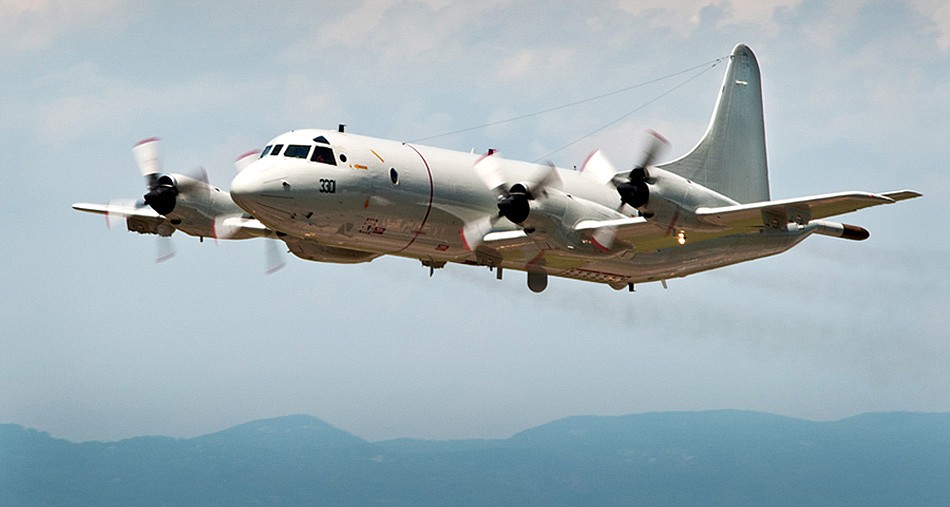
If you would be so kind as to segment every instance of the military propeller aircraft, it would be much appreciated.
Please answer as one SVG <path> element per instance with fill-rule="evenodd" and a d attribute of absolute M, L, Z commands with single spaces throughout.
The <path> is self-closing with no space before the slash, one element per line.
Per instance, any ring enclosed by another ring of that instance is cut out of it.
<path fill-rule="evenodd" d="M 733 49 L 709 126 L 699 143 L 685 155 L 666 163 L 654 164 L 661 149 L 668 144 L 662 136 L 652 131 L 642 159 L 619 172 L 601 151 L 593 152 L 578 170 L 505 159 L 491 149 L 482 155 L 350 134 L 342 126 L 336 130 L 299 129 L 276 136 L 259 152 L 250 152 L 237 160 L 238 173 L 228 194 L 210 185 L 205 177 L 161 172 L 156 138 L 142 141 L 132 149 L 149 189 L 140 202 L 73 205 L 74 209 L 124 218 L 130 231 L 167 237 L 177 230 L 201 238 L 245 239 L 259 237 L 282 241 L 296 257 L 319 262 L 362 263 L 387 254 L 417 259 L 432 272 L 450 263 L 489 267 L 500 280 L 504 270 L 524 271 L 531 291 L 543 292 L 552 276 L 604 283 L 613 288 L 634 290 L 634 284 L 667 280 L 784 252 L 813 234 L 861 241 L 870 236 L 862 227 L 825 220 L 830 217 L 921 196 L 910 190 L 879 193 L 845 192 L 770 201 L 760 74 L 755 54 L 741 43 Z"/>

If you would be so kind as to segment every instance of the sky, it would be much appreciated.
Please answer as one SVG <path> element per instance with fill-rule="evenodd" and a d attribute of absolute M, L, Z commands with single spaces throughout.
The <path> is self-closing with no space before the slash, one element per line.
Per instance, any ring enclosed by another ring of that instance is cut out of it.
<path fill-rule="evenodd" d="M 33 427 L 73 441 L 114 440 L 140 435 L 195 436 L 258 419 L 305 412 L 364 438 L 501 438 L 560 417 L 731 408 L 828 421 L 870 411 L 950 411 L 950 242 L 940 220 L 950 199 L 950 6 L 941 0 L 836 2 L 803 0 L 526 2 L 508 1 L 201 2 L 0 0 L 0 153 L 2 229 L 0 280 L 0 421 Z M 206 169 L 213 183 L 228 188 L 235 158 L 287 129 L 347 126 L 349 132 L 411 141 L 567 104 L 704 65 L 710 68 L 685 84 L 688 73 L 552 113 L 428 140 L 424 143 L 459 150 L 494 148 L 513 159 L 549 158 L 560 166 L 579 164 L 593 149 L 602 149 L 619 167 L 633 162 L 642 131 L 655 128 L 671 141 L 670 159 L 692 148 L 706 127 L 725 67 L 710 65 L 739 43 L 749 44 L 761 63 L 772 198 L 850 191 L 919 190 L 925 198 L 861 211 L 841 219 L 870 229 L 869 241 L 852 242 L 817 236 L 778 256 L 658 284 L 641 285 L 634 295 L 589 283 L 554 278 L 542 295 L 529 293 L 519 272 L 500 282 L 486 269 L 451 265 L 432 276 L 415 260 L 387 257 L 362 265 L 319 264 L 289 257 L 283 271 L 265 275 L 265 246 L 259 241 L 204 243 L 176 233 L 177 257 L 156 265 L 155 239 L 106 226 L 102 217 L 73 211 L 70 204 L 140 197 L 145 189 L 129 149 L 141 138 L 160 136 L 166 171 Z"/>

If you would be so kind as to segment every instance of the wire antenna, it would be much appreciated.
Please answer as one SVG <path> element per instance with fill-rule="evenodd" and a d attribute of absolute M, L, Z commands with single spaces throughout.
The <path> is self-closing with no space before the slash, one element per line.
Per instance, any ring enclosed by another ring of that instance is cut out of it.
<path fill-rule="evenodd" d="M 719 58 L 710 63 L 702 64 L 709 65 L 691 76 L 682 82 L 645 102 L 630 111 L 607 123 L 542 156 L 536 159 L 535 162 L 539 162 L 547 159 L 551 156 L 573 145 L 598 133 L 656 102 L 697 78 L 701 75 L 715 67 L 729 56 Z M 701 66 L 696 66 L 688 70 L 694 70 Z M 675 74 L 677 75 L 686 72 L 686 71 Z"/>
<path fill-rule="evenodd" d="M 412 143 L 421 142 L 494 126 L 521 120 L 536 116 L 553 112 L 615 95 L 691 72 L 697 69 L 704 69 L 700 73 L 693 76 L 680 84 L 611 123 L 553 152 L 555 153 L 583 139 L 645 107 L 694 79 L 704 72 L 714 67 L 727 57 L 721 57 L 716 59 L 676 72 L 595 96 L 530 113 L 488 123 L 464 128 L 443 133 L 414 139 L 406 141 Z"/>

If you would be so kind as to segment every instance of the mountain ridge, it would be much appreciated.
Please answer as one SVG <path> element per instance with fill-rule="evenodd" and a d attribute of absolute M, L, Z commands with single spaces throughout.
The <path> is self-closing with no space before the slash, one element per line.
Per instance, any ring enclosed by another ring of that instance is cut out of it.
<path fill-rule="evenodd" d="M 725 410 L 699 412 L 657 412 L 619 416 L 574 416 L 555 420 L 501 439 L 438 440 L 396 439 L 370 442 L 309 415 L 297 415 L 255 420 L 194 438 L 137 437 L 111 442 L 71 442 L 19 425 L 0 425 L 0 505 L 375 505 L 479 504 L 484 505 L 627 505 L 631 503 L 729 505 L 828 505 L 938 505 L 950 497 L 950 413 L 887 412 L 864 414 L 835 421 L 813 421 L 757 412 Z"/>

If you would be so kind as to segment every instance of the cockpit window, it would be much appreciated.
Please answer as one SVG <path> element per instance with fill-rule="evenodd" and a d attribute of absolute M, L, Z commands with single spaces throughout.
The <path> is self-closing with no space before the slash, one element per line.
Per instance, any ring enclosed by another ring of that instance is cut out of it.
<path fill-rule="evenodd" d="M 274 156 L 279 155 L 280 151 L 282 150 L 283 146 L 282 144 L 278 144 L 274 146 L 272 151 L 271 151 L 270 155 Z"/>
<path fill-rule="evenodd" d="M 335 157 L 331 148 L 329 147 L 317 145 L 314 149 L 314 151 L 310 159 L 311 161 L 321 163 L 332 165 L 336 165 Z"/>
<path fill-rule="evenodd" d="M 308 155 L 310 150 L 310 146 L 302 145 L 288 145 L 286 150 L 284 154 L 286 157 L 301 158 L 306 159 Z"/>
<path fill-rule="evenodd" d="M 328 140 L 323 136 L 322 135 L 313 139 L 314 142 L 317 143 L 325 144 L 329 145 L 330 144 Z"/>
<path fill-rule="evenodd" d="M 267 155 L 270 151 L 272 147 L 272 145 L 267 145 L 261 153 L 260 156 L 260 158 L 262 158 Z"/>

